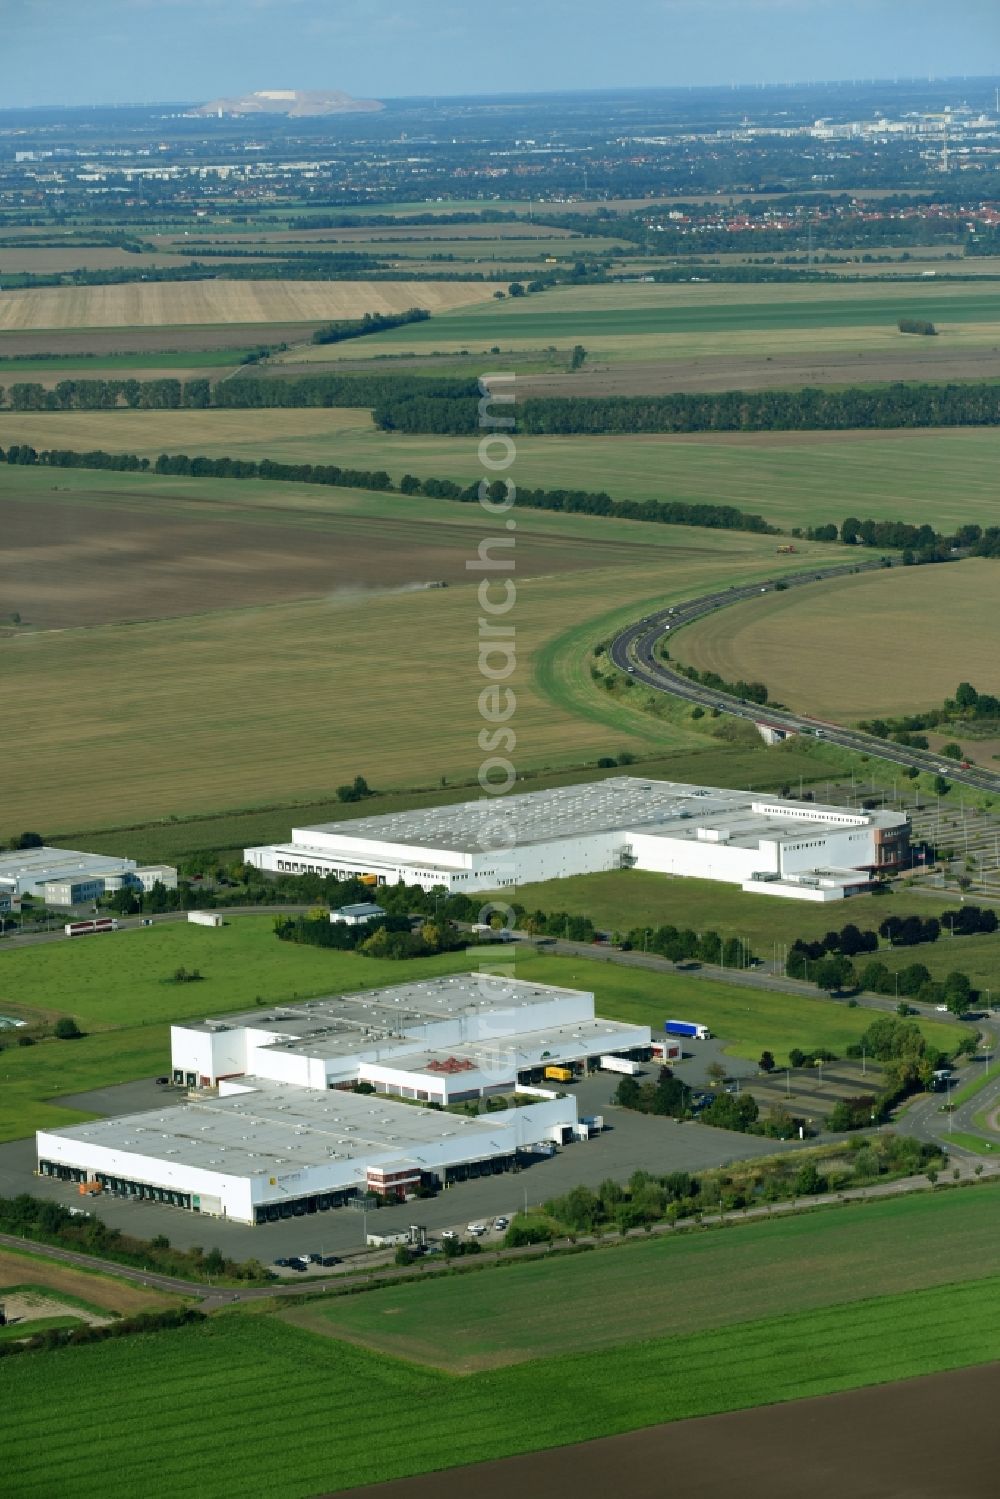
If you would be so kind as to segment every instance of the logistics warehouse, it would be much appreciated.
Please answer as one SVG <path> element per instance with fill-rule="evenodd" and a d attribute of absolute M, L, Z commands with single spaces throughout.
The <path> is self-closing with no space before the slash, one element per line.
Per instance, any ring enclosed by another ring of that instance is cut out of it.
<path fill-rule="evenodd" d="M 882 873 L 905 866 L 909 856 L 909 823 L 904 814 L 883 810 L 856 810 L 744 792 L 624 776 L 528 794 L 294 829 L 289 843 L 245 849 L 245 861 L 265 872 L 359 877 L 374 885 L 403 883 L 467 893 L 627 867 L 738 884 L 745 890 L 815 901 L 831 901 L 866 888 Z"/>
<path fill-rule="evenodd" d="M 398 1199 L 419 1188 L 512 1169 L 520 1156 L 543 1151 L 589 1131 L 578 1119 L 575 1101 L 543 1086 L 546 1072 L 597 1067 L 602 1056 L 650 1055 L 651 1029 L 595 1018 L 592 993 L 491 975 L 468 973 L 172 1027 L 173 1080 L 194 1091 L 185 1104 L 36 1134 L 40 1174 L 255 1224 L 338 1206 L 371 1193 Z M 476 1116 L 443 1112 L 445 1105 L 516 1092 L 524 1095 L 519 1105 Z"/>

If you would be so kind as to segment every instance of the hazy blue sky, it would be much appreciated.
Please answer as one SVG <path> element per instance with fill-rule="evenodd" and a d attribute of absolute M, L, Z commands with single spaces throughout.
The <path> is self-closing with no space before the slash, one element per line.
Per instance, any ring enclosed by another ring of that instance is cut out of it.
<path fill-rule="evenodd" d="M 0 0 L 0 106 L 206 98 L 264 87 L 341 88 L 358 95 L 436 94 L 844 78 L 860 75 L 1000 73 L 1000 0 L 610 0 L 290 0 Z"/>

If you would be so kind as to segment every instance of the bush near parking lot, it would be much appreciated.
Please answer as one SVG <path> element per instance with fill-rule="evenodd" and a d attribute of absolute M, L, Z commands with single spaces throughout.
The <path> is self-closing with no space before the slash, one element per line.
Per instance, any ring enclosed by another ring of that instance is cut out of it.
<path fill-rule="evenodd" d="M 170 1246 L 169 1240 L 161 1235 L 146 1241 L 127 1235 L 92 1216 L 81 1219 L 59 1204 L 22 1194 L 14 1198 L 0 1197 L 0 1231 L 38 1242 L 63 1246 L 111 1260 L 197 1281 L 228 1280 L 266 1282 L 275 1278 L 258 1260 L 240 1262 L 227 1258 L 216 1248 L 206 1253 L 200 1248 L 184 1250 Z"/>
<path fill-rule="evenodd" d="M 820 1150 L 748 1161 L 698 1174 L 677 1171 L 661 1176 L 639 1170 L 624 1184 L 608 1179 L 595 1191 L 582 1186 L 544 1203 L 545 1219 L 516 1217 L 504 1241 L 513 1244 L 527 1242 L 513 1233 L 521 1225 L 547 1224 L 552 1233 L 588 1233 L 611 1227 L 623 1232 L 662 1221 L 675 1222 L 717 1212 L 721 1206 L 726 1211 L 845 1189 L 878 1180 L 910 1176 L 943 1159 L 939 1147 L 887 1132 L 867 1140 Z M 529 1242 L 539 1242 L 547 1235 L 540 1233 Z"/>

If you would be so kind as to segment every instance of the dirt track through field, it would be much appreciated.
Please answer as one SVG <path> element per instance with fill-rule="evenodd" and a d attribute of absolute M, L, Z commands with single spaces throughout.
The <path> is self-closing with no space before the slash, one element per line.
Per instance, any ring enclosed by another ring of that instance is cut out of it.
<path fill-rule="evenodd" d="M 730 1492 L 746 1499 L 911 1499 L 996 1499 L 1000 1450 L 995 1417 L 1000 1394 L 1000 1363 L 826 1397 L 670 1424 L 572 1446 L 351 1490 L 360 1499 L 502 1499 L 512 1495 L 572 1495 L 577 1499 L 715 1499 Z"/>

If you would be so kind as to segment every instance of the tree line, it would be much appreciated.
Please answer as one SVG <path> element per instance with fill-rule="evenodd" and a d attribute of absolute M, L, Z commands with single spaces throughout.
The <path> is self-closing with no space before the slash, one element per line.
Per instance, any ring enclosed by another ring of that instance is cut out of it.
<path fill-rule="evenodd" d="M 331 407 L 335 406 L 369 408 L 389 399 L 402 400 L 421 396 L 473 403 L 478 411 L 479 387 L 475 378 L 325 373 L 286 379 L 246 375 L 215 382 L 200 376 L 184 382 L 168 377 L 144 381 L 133 379 L 65 379 L 50 389 L 37 382 L 16 382 L 6 390 L 0 385 L 0 406 L 17 411 L 128 409 L 218 409 Z"/>
<path fill-rule="evenodd" d="M 519 430 L 534 434 L 675 433 L 742 431 L 890 429 L 912 427 L 989 426 L 1000 424 L 1000 389 L 993 383 L 983 381 L 964 384 L 891 384 L 880 387 L 678 393 L 654 396 L 566 397 L 529 397 L 519 410 Z M 447 413 L 437 405 L 417 408 L 428 421 L 443 422 Z M 410 412 L 403 410 L 407 430 L 414 430 Z M 452 430 L 437 424 L 429 429 L 434 432 Z M 453 415 L 457 422 L 465 419 L 461 408 Z"/>
<path fill-rule="evenodd" d="M 425 309 L 414 307 L 397 314 L 365 313 L 362 319 L 339 319 L 326 324 L 313 331 L 311 342 L 317 345 L 327 345 L 384 331 L 411 323 L 430 319 L 431 313 Z"/>
<path fill-rule="evenodd" d="M 255 479 L 394 492 L 398 489 L 385 470 L 346 469 L 336 465 L 293 464 L 232 458 L 161 454 L 154 461 L 134 454 L 111 454 L 101 450 L 82 452 L 66 449 L 38 450 L 26 443 L 0 449 L 0 461 L 15 465 L 94 469 L 204 478 Z M 770 534 L 776 530 L 762 518 L 725 505 L 706 505 L 677 501 L 614 501 L 604 492 L 520 489 L 517 503 L 526 508 L 614 517 L 667 525 L 690 526 Z M 450 479 L 404 475 L 398 487 L 399 493 L 474 504 L 480 501 L 480 484 L 461 485 Z M 504 485 L 494 484 L 490 492 L 496 500 L 505 497 Z"/>

